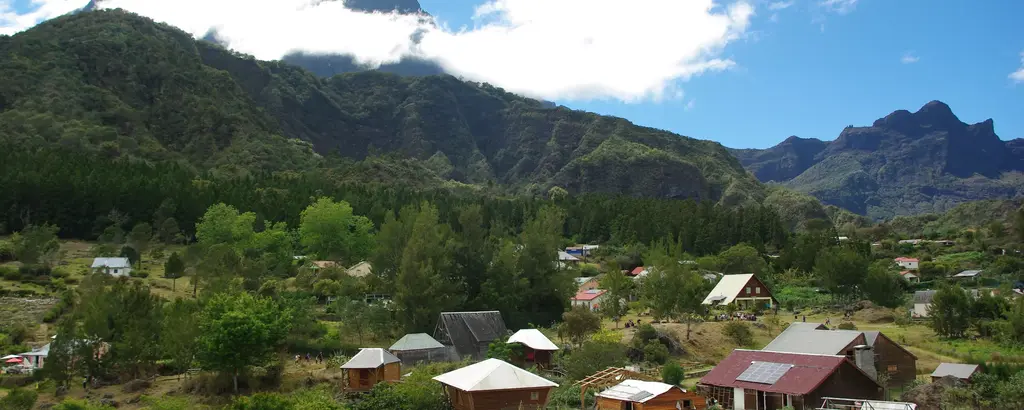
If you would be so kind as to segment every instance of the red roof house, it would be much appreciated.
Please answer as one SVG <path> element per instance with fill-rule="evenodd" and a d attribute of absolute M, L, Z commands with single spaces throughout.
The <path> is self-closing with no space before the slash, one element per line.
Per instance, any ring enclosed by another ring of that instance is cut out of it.
<path fill-rule="evenodd" d="M 881 400 L 883 395 L 881 386 L 844 356 L 788 353 L 737 349 L 700 380 L 699 387 L 706 396 L 716 401 L 722 408 L 779 409 L 788 405 L 797 410 L 817 408 L 822 402 L 822 397 L 839 397 L 857 399 Z"/>
<path fill-rule="evenodd" d="M 599 289 L 592 289 L 579 292 L 571 299 L 572 306 L 584 306 L 592 310 L 597 309 L 608 291 Z"/>
<path fill-rule="evenodd" d="M 631 276 L 638 276 L 642 274 L 646 269 L 644 266 L 639 266 L 630 271 L 629 274 Z"/>

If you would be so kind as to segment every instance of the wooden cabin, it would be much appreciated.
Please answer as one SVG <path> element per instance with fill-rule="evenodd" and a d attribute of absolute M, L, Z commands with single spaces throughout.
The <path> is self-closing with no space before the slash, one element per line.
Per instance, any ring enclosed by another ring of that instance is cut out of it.
<path fill-rule="evenodd" d="M 634 380 L 626 380 L 621 383 L 596 394 L 597 404 L 597 410 L 703 410 L 707 408 L 706 398 L 694 392 L 688 391 L 679 387 L 659 382 Z"/>
<path fill-rule="evenodd" d="M 525 370 L 498 359 L 487 359 L 487 360 L 440 375 L 432 378 L 442 384 L 450 405 L 455 410 L 537 410 L 546 408 L 551 391 L 557 384 Z"/>
<path fill-rule="evenodd" d="M 363 391 L 368 390 L 377 384 L 383 382 L 397 382 L 401 376 L 401 360 L 382 348 L 365 348 L 340 367 L 345 371 L 343 375 L 343 388 L 348 390 Z"/>
<path fill-rule="evenodd" d="M 526 367 L 533 366 L 540 368 L 550 368 L 553 355 L 560 349 L 549 339 L 537 329 L 521 329 L 508 339 L 507 343 L 512 344 L 514 343 L 519 344 L 523 347 L 522 355 L 512 359 L 515 364 Z"/>
<path fill-rule="evenodd" d="M 439 342 L 429 335 L 424 333 L 406 334 L 387 350 L 402 360 L 403 365 L 410 365 L 422 362 L 448 361 L 448 350 Z"/>

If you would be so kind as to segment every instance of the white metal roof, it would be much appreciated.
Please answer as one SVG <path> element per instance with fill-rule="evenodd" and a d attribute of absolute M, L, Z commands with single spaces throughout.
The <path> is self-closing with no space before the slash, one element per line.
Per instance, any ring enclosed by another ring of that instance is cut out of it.
<path fill-rule="evenodd" d="M 724 305 L 731 303 L 754 275 L 752 274 L 735 274 L 733 275 L 724 275 L 718 283 L 705 299 L 702 304 L 710 304 L 714 301 L 716 296 L 725 296 L 720 303 Z"/>
<path fill-rule="evenodd" d="M 99 268 L 126 268 L 130 267 L 130 263 L 128 258 L 120 257 L 96 257 L 91 266 L 92 269 Z"/>
<path fill-rule="evenodd" d="M 531 373 L 501 360 L 492 358 L 478 363 L 455 370 L 435 377 L 432 379 L 463 391 L 483 391 L 521 389 L 552 387 L 558 387 L 558 384 Z"/>
<path fill-rule="evenodd" d="M 644 403 L 670 390 L 673 386 L 666 383 L 634 380 L 626 380 L 621 383 L 597 394 L 598 397 L 603 397 L 618 400 L 633 402 Z"/>
<path fill-rule="evenodd" d="M 521 329 L 514 334 L 508 339 L 507 343 L 520 343 L 535 350 L 546 350 L 555 351 L 560 349 L 543 334 L 543 333 L 536 329 Z"/>
<path fill-rule="evenodd" d="M 851 344 L 863 332 L 848 330 L 821 330 L 816 328 L 822 324 L 797 322 L 792 324 L 761 350 L 779 352 L 833 355 L 842 353 L 844 348 Z"/>
<path fill-rule="evenodd" d="M 561 261 L 577 261 L 580 260 L 576 257 L 564 251 L 558 251 L 558 260 Z"/>
<path fill-rule="evenodd" d="M 340 367 L 343 369 L 374 369 L 386 364 L 400 362 L 400 359 L 385 350 L 381 348 L 364 348 L 347 362 Z"/>
<path fill-rule="evenodd" d="M 953 376 L 962 379 L 968 379 L 976 372 L 979 366 L 972 364 L 941 363 L 931 375 L 933 377 L 938 377 Z"/>

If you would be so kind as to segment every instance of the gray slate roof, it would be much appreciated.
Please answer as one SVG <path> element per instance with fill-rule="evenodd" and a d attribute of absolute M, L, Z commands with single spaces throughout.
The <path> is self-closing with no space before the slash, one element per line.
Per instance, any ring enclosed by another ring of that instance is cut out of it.
<path fill-rule="evenodd" d="M 340 367 L 343 369 L 374 369 L 390 363 L 400 362 L 400 359 L 385 350 L 381 348 L 364 348 L 347 362 Z"/>
<path fill-rule="evenodd" d="M 978 369 L 978 365 L 970 364 L 941 363 L 931 375 L 933 377 L 938 377 L 953 376 L 962 379 L 969 379 Z"/>
<path fill-rule="evenodd" d="M 833 355 L 843 352 L 844 348 L 851 344 L 863 332 L 843 330 L 820 330 L 811 323 L 795 323 L 789 327 L 770 343 L 761 350 L 766 351 L 810 354 Z"/>
<path fill-rule="evenodd" d="M 441 349 L 445 347 L 442 344 L 426 333 L 417 333 L 413 334 L 408 334 L 404 336 L 391 346 L 388 350 L 393 351 L 407 351 L 420 350 Z"/>

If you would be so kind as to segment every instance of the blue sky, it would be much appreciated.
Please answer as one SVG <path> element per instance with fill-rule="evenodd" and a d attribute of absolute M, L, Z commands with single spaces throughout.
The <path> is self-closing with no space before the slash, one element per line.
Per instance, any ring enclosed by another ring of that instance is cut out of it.
<path fill-rule="evenodd" d="M 973 123 L 992 118 L 1002 139 L 1024 138 L 1024 32 L 1024 1 L 904 0 L 628 0 L 420 0 L 421 6 L 442 24 L 428 24 L 414 16 L 369 15 L 345 9 L 337 1 L 311 4 L 309 0 L 248 1 L 244 0 L 105 0 L 100 7 L 121 7 L 202 36 L 214 27 L 231 48 L 264 59 L 275 59 L 293 51 L 354 54 L 361 63 L 380 64 L 411 55 L 437 61 L 454 74 L 574 108 L 626 118 L 640 125 L 655 127 L 740 148 L 767 148 L 792 135 L 831 140 L 847 125 L 867 125 L 897 109 L 915 110 L 931 100 L 944 100 L 963 121 Z M 85 5 L 88 0 L 0 0 L 0 34 L 12 34 Z"/>
<path fill-rule="evenodd" d="M 766 3 L 759 3 L 745 39 L 729 44 L 723 53 L 737 63 L 733 69 L 695 77 L 681 83 L 687 99 L 656 102 L 626 103 L 615 101 L 557 101 L 570 107 L 623 117 L 642 125 L 666 129 L 688 136 L 718 141 L 727 146 L 759 148 L 771 146 L 791 135 L 833 140 L 846 125 L 866 125 L 898 108 L 914 111 L 932 99 L 947 102 L 962 121 L 972 123 L 994 118 L 996 131 L 1002 139 L 1024 138 L 1024 83 L 1015 85 L 1008 75 L 1021 68 L 1021 53 L 1024 49 L 1024 1 L 859 0 L 847 13 L 822 13 L 813 1 L 795 1 L 791 7 L 772 12 Z M 471 0 L 419 0 L 425 10 L 452 26 L 472 25 L 473 7 L 482 2 Z"/>

